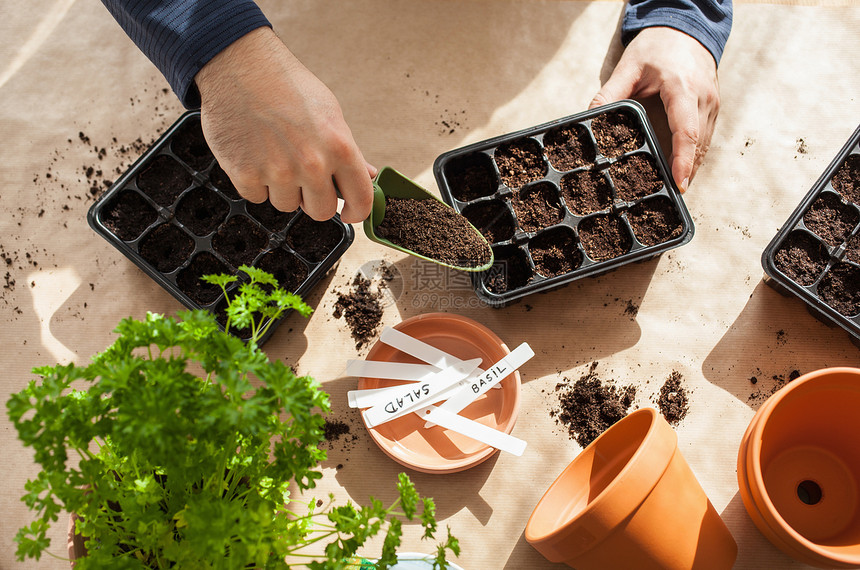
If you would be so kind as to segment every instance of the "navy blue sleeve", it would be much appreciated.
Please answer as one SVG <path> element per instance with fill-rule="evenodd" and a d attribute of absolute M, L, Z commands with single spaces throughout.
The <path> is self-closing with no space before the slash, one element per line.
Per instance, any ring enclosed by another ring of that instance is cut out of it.
<path fill-rule="evenodd" d="M 126 33 L 161 72 L 186 108 L 195 108 L 200 106 L 200 97 L 194 81 L 195 75 L 207 62 L 236 40 L 253 30 L 271 24 L 253 0 L 101 0 Z"/>
<path fill-rule="evenodd" d="M 718 65 L 732 27 L 732 0 L 629 0 L 622 23 L 621 39 L 625 47 L 643 28 L 659 26 L 674 28 L 687 34 L 699 41 L 713 56 Z"/>

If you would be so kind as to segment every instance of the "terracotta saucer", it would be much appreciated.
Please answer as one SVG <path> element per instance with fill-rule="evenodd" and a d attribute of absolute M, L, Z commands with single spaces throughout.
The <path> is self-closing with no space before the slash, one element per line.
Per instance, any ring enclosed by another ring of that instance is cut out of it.
<path fill-rule="evenodd" d="M 437 426 L 425 429 L 423 420 L 413 413 L 368 429 L 373 440 L 386 454 L 399 463 L 414 470 L 427 473 L 453 473 L 473 467 L 491 457 L 497 449 L 450 430 Z M 485 369 L 510 352 L 506 344 L 487 328 L 474 320 L 448 313 L 428 313 L 407 319 L 393 327 L 398 330 L 463 360 L 482 357 L 481 367 Z M 516 422 L 520 400 L 520 375 L 516 371 L 500 381 L 501 389 L 491 389 L 459 413 L 463 416 L 504 432 L 511 433 Z M 368 353 L 366 360 L 378 361 L 419 363 L 416 359 L 378 340 Z M 397 385 L 403 382 L 373 378 L 359 378 L 358 389 L 378 388 Z"/>

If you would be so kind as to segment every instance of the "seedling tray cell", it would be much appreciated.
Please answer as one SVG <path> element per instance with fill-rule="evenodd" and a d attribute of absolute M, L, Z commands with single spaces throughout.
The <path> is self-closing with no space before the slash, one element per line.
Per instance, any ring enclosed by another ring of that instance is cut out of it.
<path fill-rule="evenodd" d="M 762 253 L 762 263 L 765 273 L 765 282 L 783 294 L 800 298 L 814 316 L 831 326 L 838 326 L 847 331 L 855 344 L 860 346 L 860 128 L 859 126 Z"/>
<path fill-rule="evenodd" d="M 477 296 L 491 306 L 503 306 L 530 294 L 549 290 L 583 277 L 594 276 L 632 262 L 644 260 L 691 241 L 695 229 L 643 107 L 635 101 L 625 100 L 443 153 L 434 162 L 434 174 L 443 200 L 469 219 L 492 244 L 496 261 L 490 270 L 471 276 Z"/>
<path fill-rule="evenodd" d="M 238 266 L 245 264 L 260 268 L 274 275 L 284 289 L 305 297 L 344 253 L 354 240 L 354 230 L 337 217 L 318 223 L 300 211 L 289 213 L 278 211 L 268 202 L 255 204 L 242 199 L 215 159 L 203 138 L 199 112 L 188 112 L 181 116 L 89 209 L 88 222 L 92 228 L 189 309 L 205 309 L 216 314 L 222 328 L 225 321 L 223 294 L 219 287 L 202 282 L 200 276 L 215 273 L 238 274 Z M 273 323 L 262 342 L 269 337 L 279 323 Z M 248 338 L 247 331 L 238 331 L 237 336 Z"/>

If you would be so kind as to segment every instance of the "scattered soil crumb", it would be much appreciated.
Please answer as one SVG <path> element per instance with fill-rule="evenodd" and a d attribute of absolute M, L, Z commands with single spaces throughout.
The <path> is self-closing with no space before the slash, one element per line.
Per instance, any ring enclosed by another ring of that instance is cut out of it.
<path fill-rule="evenodd" d="M 772 395 L 789 383 L 801 376 L 801 372 L 795 369 L 786 374 L 772 375 L 769 383 L 763 380 L 768 376 L 760 370 L 756 370 L 756 374 L 749 377 L 750 384 L 757 386 L 757 389 L 748 396 L 748 403 L 756 407 L 762 404 Z"/>
<path fill-rule="evenodd" d="M 804 139 L 799 137 L 796 141 L 796 149 L 798 153 L 803 154 L 807 154 L 808 152 L 808 147 Z"/>
<path fill-rule="evenodd" d="M 341 451 L 348 451 L 352 448 L 354 443 L 359 440 L 358 436 L 352 433 L 351 425 L 345 422 L 338 420 L 333 420 L 329 419 L 325 421 L 324 430 L 326 444 L 330 449 L 334 447 L 335 443 L 340 442 L 342 445 Z"/>
<path fill-rule="evenodd" d="M 656 402 L 660 412 L 670 425 L 676 425 L 687 416 L 689 408 L 689 403 L 688 392 L 682 381 L 683 379 L 682 374 L 673 370 L 660 389 Z"/>
<path fill-rule="evenodd" d="M 434 123 L 438 129 L 438 134 L 443 135 L 445 134 L 450 135 L 455 133 L 457 128 L 462 126 L 466 119 L 466 110 L 464 109 L 458 112 L 454 111 L 449 111 L 449 109 L 444 109 L 444 113 L 440 114 L 439 119 Z M 435 98 L 438 103 L 438 94 Z M 464 128 L 468 131 L 468 126 Z"/>
<path fill-rule="evenodd" d="M 375 336 L 383 315 L 383 307 L 381 302 L 382 294 L 379 290 L 372 290 L 370 280 L 359 274 L 353 280 L 351 290 L 347 293 L 338 293 L 338 299 L 335 304 L 333 315 L 337 318 L 344 318 L 351 330 L 352 337 L 356 340 L 356 349 L 360 349 L 370 342 Z"/>
<path fill-rule="evenodd" d="M 598 376 L 596 370 L 598 362 L 594 361 L 590 366 L 588 372 L 572 384 L 566 378 L 554 387 L 559 397 L 559 408 L 551 411 L 551 416 L 555 417 L 556 422 L 565 426 L 571 438 L 584 448 L 612 425 L 626 416 L 636 394 L 636 388 L 632 386 L 620 387 L 603 382 Z"/>
<path fill-rule="evenodd" d="M 341 435 L 349 433 L 350 429 L 349 425 L 344 422 L 335 420 L 333 421 L 327 419 L 324 428 L 326 441 L 330 441 L 337 440 Z"/>
<path fill-rule="evenodd" d="M 624 314 L 628 316 L 633 320 L 638 314 L 639 309 L 639 305 L 636 305 L 632 300 L 628 300 L 626 306 L 624 310 Z"/>
<path fill-rule="evenodd" d="M 776 340 L 778 345 L 782 345 L 786 344 L 787 340 L 786 332 L 784 330 L 780 329 L 776 334 Z"/>
<path fill-rule="evenodd" d="M 751 238 L 751 234 L 750 230 L 748 226 L 741 226 L 735 223 L 731 223 L 730 226 L 733 229 L 741 233 L 745 238 Z"/>

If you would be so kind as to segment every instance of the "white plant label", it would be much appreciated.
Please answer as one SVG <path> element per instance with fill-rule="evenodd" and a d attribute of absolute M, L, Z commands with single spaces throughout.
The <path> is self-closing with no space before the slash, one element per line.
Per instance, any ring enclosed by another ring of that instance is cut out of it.
<path fill-rule="evenodd" d="M 493 447 L 520 457 L 528 444 L 524 441 L 499 430 L 490 427 L 478 422 L 445 410 L 440 407 L 430 406 L 424 416 L 435 424 L 462 434 Z"/>
<path fill-rule="evenodd" d="M 385 401 L 366 410 L 363 414 L 367 427 L 374 427 L 410 412 L 420 406 L 422 407 L 448 397 L 450 388 L 469 376 L 483 359 L 475 358 L 447 368 L 436 374 L 430 381 L 402 386 L 391 387 Z"/>
<path fill-rule="evenodd" d="M 422 361 L 442 369 L 448 368 L 462 362 L 462 360 L 391 327 L 386 327 L 380 335 L 380 341 Z"/>
<path fill-rule="evenodd" d="M 393 379 L 407 381 L 426 381 L 434 374 L 441 370 L 437 367 L 427 364 L 404 363 L 379 361 L 371 361 L 356 359 L 347 360 L 346 375 L 350 376 L 383 379 Z"/>
<path fill-rule="evenodd" d="M 353 390 L 347 392 L 348 404 L 350 408 L 367 408 L 372 407 L 384 402 L 390 395 L 393 387 L 389 387 Z"/>
<path fill-rule="evenodd" d="M 451 366 L 462 361 L 462 360 L 433 346 L 391 327 L 386 327 L 380 335 L 380 341 L 422 361 L 439 368 L 443 368 Z M 473 375 L 477 375 L 481 374 L 485 371 L 480 367 L 475 369 Z"/>
<path fill-rule="evenodd" d="M 469 378 L 469 384 L 459 389 L 438 407 L 454 414 L 458 413 L 483 394 L 517 369 L 533 357 L 535 353 L 527 343 L 522 343 L 506 356 L 498 361 L 477 377 L 473 376 Z M 431 427 L 433 423 L 428 421 L 425 427 Z"/>

